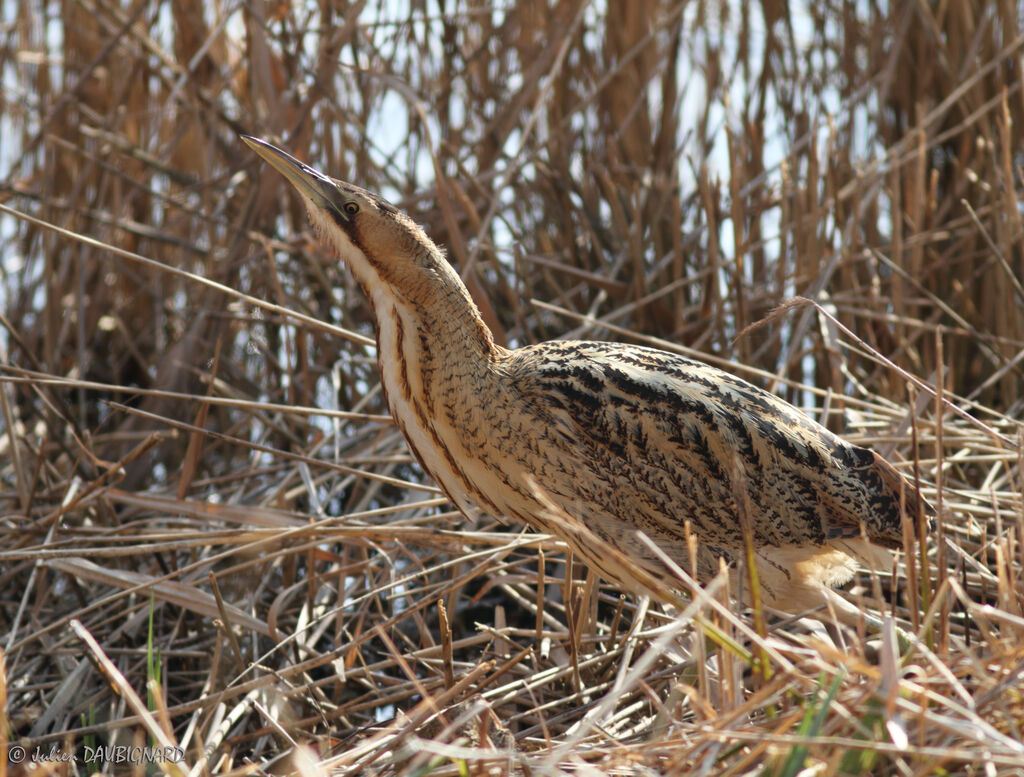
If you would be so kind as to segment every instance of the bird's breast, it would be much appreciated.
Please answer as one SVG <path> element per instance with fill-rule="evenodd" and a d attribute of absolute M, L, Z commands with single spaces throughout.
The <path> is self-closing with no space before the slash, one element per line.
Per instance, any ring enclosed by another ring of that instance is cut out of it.
<path fill-rule="evenodd" d="M 521 480 L 513 470 L 503 469 L 495 459 L 495 440 L 499 445 L 503 433 L 497 420 L 504 416 L 500 394 L 489 379 L 483 355 L 472 351 L 468 342 L 466 352 L 460 353 L 457 341 L 440 343 L 431 327 L 407 309 L 384 297 L 373 302 L 378 320 L 378 360 L 382 383 L 391 415 L 419 463 L 463 513 L 471 515 L 483 508 L 499 517 L 506 514 L 507 501 L 501 498 L 511 483 Z"/>

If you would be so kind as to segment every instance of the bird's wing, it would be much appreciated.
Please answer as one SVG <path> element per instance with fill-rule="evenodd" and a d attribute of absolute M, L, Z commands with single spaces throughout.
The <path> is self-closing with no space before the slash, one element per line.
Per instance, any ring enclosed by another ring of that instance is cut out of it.
<path fill-rule="evenodd" d="M 616 344 L 565 341 L 520 349 L 512 373 L 523 398 L 550 420 L 552 437 L 562 446 L 551 455 L 571 456 L 589 461 L 589 470 L 608 483 L 608 498 L 620 512 L 630 510 L 648 522 L 678 525 L 688 519 L 701 541 L 725 547 L 743 545 L 742 517 L 748 517 L 757 545 L 822 545 L 833 539 L 863 536 L 885 545 L 898 545 L 902 536 L 901 503 L 917 510 L 917 494 L 897 471 L 870 450 L 851 445 L 776 396 L 716 368 L 666 352 Z"/>

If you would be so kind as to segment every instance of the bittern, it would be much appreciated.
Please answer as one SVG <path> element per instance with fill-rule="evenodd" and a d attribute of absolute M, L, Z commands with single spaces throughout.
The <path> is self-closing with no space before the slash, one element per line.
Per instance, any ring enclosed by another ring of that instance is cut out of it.
<path fill-rule="evenodd" d="M 419 225 L 384 199 L 357 186 L 328 177 L 262 140 L 245 136 L 244 141 L 296 188 L 321 239 L 349 268 L 369 300 L 376 322 L 378 364 L 389 411 L 419 463 L 461 512 L 514 518 L 558 537 L 606 578 L 632 589 L 638 587 L 634 564 L 650 577 L 678 587 L 678 579 L 651 544 L 684 570 L 692 570 L 687 529 L 697 537 L 697 576 L 705 581 L 719 571 L 721 558 L 733 569 L 743 568 L 746 549 L 752 548 L 764 603 L 791 613 L 813 608 L 829 600 L 851 614 L 857 611 L 829 589 L 850 579 L 859 564 L 882 566 L 903 541 L 903 515 L 917 520 L 934 512 L 908 480 L 876 453 L 843 440 L 777 396 L 705 363 L 651 348 L 605 342 L 551 341 L 510 350 L 497 345 L 460 277 Z"/>

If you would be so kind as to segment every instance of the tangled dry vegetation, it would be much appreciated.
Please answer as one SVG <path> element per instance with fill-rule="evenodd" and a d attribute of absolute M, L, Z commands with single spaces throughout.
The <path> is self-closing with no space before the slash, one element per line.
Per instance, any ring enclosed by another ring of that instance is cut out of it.
<path fill-rule="evenodd" d="M 43 774 L 145 769 L 195 775 L 244 771 L 357 774 L 1024 775 L 1024 522 L 1022 440 L 1024 338 L 1021 32 L 1013 3 L 685 2 L 479 1 L 310 3 L 4 2 L 0 152 L 0 325 L 0 624 L 5 742 L 79 755 L 76 764 L 34 763 Z M 942 517 L 934 538 L 912 536 L 895 575 L 859 580 L 848 593 L 884 616 L 882 628 L 858 633 L 734 612 L 722 583 L 673 604 L 621 596 L 568 559 L 556 541 L 495 522 L 467 523 L 423 477 L 387 416 L 376 375 L 369 310 L 346 274 L 314 245 L 298 200 L 236 138 L 242 132 L 269 137 L 333 174 L 379 191 L 413 214 L 450 253 L 499 338 L 515 345 L 566 335 L 649 343 L 700 355 L 779 392 L 855 442 L 871 445 L 919 480 Z M 185 752 L 180 764 L 87 763 L 85 747 L 171 744 Z M 741 337 L 737 334 L 795 296 L 808 298 Z"/>

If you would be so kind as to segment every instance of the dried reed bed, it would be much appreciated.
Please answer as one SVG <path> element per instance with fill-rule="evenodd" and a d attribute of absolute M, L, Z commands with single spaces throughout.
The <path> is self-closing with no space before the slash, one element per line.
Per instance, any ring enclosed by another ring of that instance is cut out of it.
<path fill-rule="evenodd" d="M 295 770 L 304 774 L 1024 774 L 1022 397 L 1021 33 L 1012 3 L 899 3 L 884 12 L 845 2 L 740 4 L 641 0 L 630 3 L 551 2 L 322 5 L 80 2 L 4 4 L 0 216 L 2 246 L 0 611 L 5 741 L 78 754 L 77 765 L 42 763 L 43 773 L 87 773 L 86 747 L 133 744 L 184 748 L 184 762 L 153 767 L 176 773 Z M 343 271 L 315 246 L 296 198 L 237 141 L 239 131 L 271 137 L 323 169 L 381 192 L 419 218 L 457 264 L 498 337 L 514 345 L 567 334 L 648 342 L 703 355 L 773 389 L 912 472 L 941 511 L 939 533 L 923 543 L 908 530 L 906 562 L 891 576 L 861 580 L 850 592 L 884 620 L 859 634 L 733 612 L 723 583 L 665 602 L 623 597 L 575 565 L 552 539 L 455 515 L 417 468 L 385 412 L 375 368 L 368 308 Z M 767 325 L 736 335 L 796 295 Z"/>

